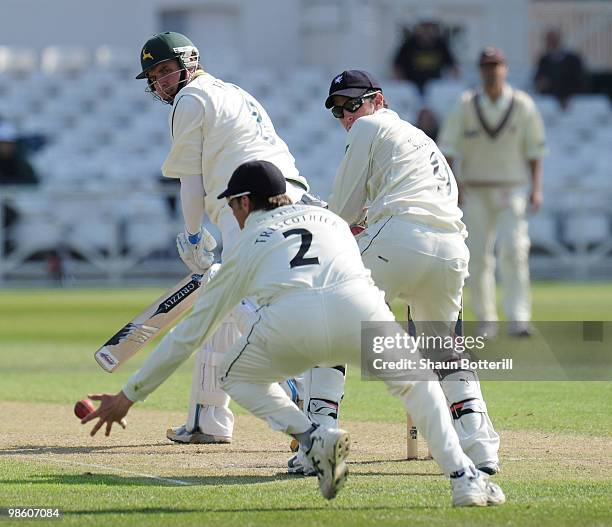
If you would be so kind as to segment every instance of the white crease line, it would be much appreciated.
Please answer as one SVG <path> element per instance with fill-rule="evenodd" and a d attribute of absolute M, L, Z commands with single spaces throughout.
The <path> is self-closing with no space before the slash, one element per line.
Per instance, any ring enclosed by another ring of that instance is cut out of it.
<path fill-rule="evenodd" d="M 96 468 L 111 471 L 120 472 L 134 476 L 152 479 L 171 483 L 184 486 L 189 486 L 192 484 L 185 481 L 157 476 L 148 474 L 144 474 L 131 471 L 111 466 L 95 464 L 91 464 L 74 461 L 62 460 L 53 458 L 36 456 L 35 458 L 26 454 L 18 454 L 15 456 L 25 457 L 34 461 L 40 460 L 47 461 L 54 463 L 66 464 L 91 468 Z"/>

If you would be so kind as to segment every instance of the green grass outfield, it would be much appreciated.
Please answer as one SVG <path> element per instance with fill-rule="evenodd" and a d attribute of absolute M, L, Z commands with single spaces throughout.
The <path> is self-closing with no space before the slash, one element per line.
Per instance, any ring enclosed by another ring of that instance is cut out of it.
<path fill-rule="evenodd" d="M 329 504 L 319 497 L 313 478 L 287 478 L 279 472 L 276 476 L 248 471 L 200 475 L 196 470 L 190 478 L 181 478 L 182 467 L 163 473 L 188 480 L 191 486 L 174 486 L 166 480 L 148 479 L 117 471 L 61 465 L 61 448 L 50 452 L 57 464 L 17 455 L 20 446 L 44 447 L 38 432 L 54 427 L 49 416 L 69 412 L 75 401 L 92 392 L 118 390 L 146 353 L 112 376 L 104 373 L 95 363 L 92 353 L 102 342 L 162 292 L 164 287 L 139 289 L 9 290 L 0 292 L 0 409 L 3 415 L 0 436 L 10 432 L 19 439 L 9 448 L 0 447 L 0 509 L 12 506 L 51 506 L 63 508 L 64 518 L 47 522 L 38 519 L 35 524 L 105 525 L 331 525 L 538 525 L 612 525 L 612 411 L 612 382 L 486 382 L 482 384 L 491 415 L 504 440 L 503 472 L 496 477 L 508 496 L 506 506 L 479 510 L 455 510 L 450 507 L 450 489 L 431 461 L 405 462 L 391 458 L 357 466 L 340 496 Z M 533 286 L 535 320 L 612 320 L 612 284 L 576 284 L 542 283 Z M 400 425 L 405 418 L 399 402 L 391 398 L 380 383 L 361 382 L 357 371 L 349 373 L 341 419 L 350 423 L 368 422 L 384 445 L 386 428 Z M 191 382 L 191 362 L 186 364 L 139 408 L 162 414 L 184 410 Z M 23 426 L 18 416 L 7 420 L 5 409 L 26 408 L 29 403 L 36 412 L 45 407 L 50 413 L 34 416 L 35 426 Z M 13 522 L 0 517 L 0 526 L 30 524 L 23 520 Z M 83 434 L 82 450 L 89 454 L 89 439 Z M 208 454 L 199 446 L 200 461 Z M 232 465 L 242 463 L 238 454 Z M 234 407 L 239 417 L 245 413 Z M 105 444 L 98 437 L 95 445 Z"/>

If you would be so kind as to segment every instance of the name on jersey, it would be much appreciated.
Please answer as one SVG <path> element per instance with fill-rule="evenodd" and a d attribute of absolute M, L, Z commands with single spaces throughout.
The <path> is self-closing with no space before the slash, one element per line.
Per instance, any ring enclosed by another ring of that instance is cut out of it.
<path fill-rule="evenodd" d="M 312 213 L 286 218 L 267 228 L 259 234 L 255 241 L 255 244 L 265 242 L 276 232 L 290 226 L 294 226 L 302 223 L 311 222 L 316 222 L 328 225 L 333 228 L 338 225 L 338 221 L 334 218 L 328 215 Z"/>

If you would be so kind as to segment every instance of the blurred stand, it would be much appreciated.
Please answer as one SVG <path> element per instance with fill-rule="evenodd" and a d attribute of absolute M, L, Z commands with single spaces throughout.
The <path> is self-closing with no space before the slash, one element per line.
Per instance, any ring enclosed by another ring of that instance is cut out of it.
<path fill-rule="evenodd" d="M 19 188 L 35 186 L 39 181 L 34 169 L 18 146 L 16 130 L 10 123 L 0 121 L 0 186 L 5 187 L 10 186 Z M 8 202 L 2 205 L 2 227 L 7 231 L 7 235 L 4 241 L 4 252 L 10 252 L 12 249 L 11 232 L 13 228 L 20 220 L 18 210 Z"/>

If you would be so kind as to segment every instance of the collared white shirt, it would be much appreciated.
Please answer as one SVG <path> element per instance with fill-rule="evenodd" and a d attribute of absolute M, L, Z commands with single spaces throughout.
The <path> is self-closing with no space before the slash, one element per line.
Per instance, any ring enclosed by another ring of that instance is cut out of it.
<path fill-rule="evenodd" d="M 360 223 L 367 208 L 367 224 L 372 224 L 384 216 L 403 216 L 413 222 L 447 232 L 465 233 L 461 210 L 457 207 L 457 185 L 451 169 L 434 142 L 421 130 L 401 119 L 396 112 L 386 109 L 380 109 L 372 115 L 359 118 L 348 132 L 345 156 L 337 171 L 329 201 L 329 208 L 351 224 Z"/>

